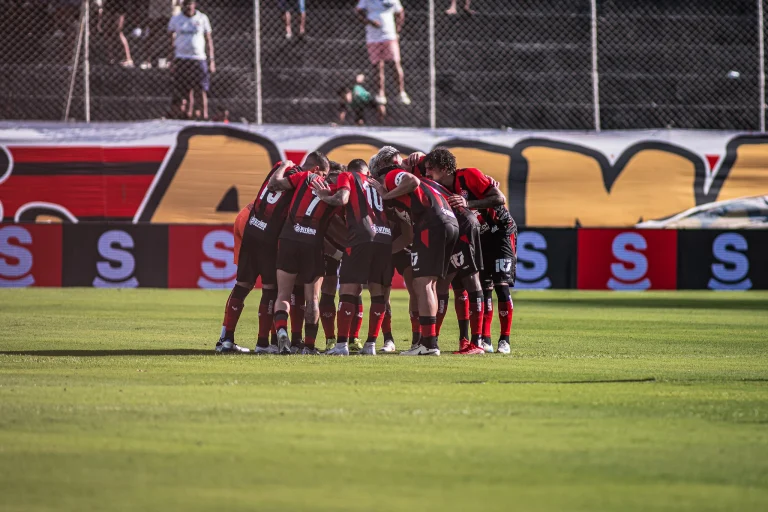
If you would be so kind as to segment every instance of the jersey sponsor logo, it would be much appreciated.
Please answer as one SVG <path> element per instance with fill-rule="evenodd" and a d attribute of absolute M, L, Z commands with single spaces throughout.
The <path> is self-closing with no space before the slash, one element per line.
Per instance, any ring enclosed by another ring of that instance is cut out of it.
<path fill-rule="evenodd" d="M 111 230 L 103 233 L 100 237 L 97 245 L 99 254 L 103 260 L 97 262 L 96 266 L 98 275 L 93 279 L 93 286 L 99 288 L 136 288 L 140 284 L 134 275 L 136 268 L 136 261 L 132 251 L 135 246 L 133 238 L 130 234 L 122 230 Z"/>
<path fill-rule="evenodd" d="M 317 232 L 316 229 L 310 227 L 302 226 L 299 224 L 295 224 L 294 227 L 294 231 L 297 233 L 309 235 L 316 235 Z"/>
<path fill-rule="evenodd" d="M 399 186 L 404 178 L 408 173 L 406 172 L 401 172 L 397 174 L 394 181 L 396 186 Z"/>
<path fill-rule="evenodd" d="M 711 265 L 712 276 L 708 283 L 708 288 L 715 290 L 747 290 L 752 288 L 752 281 L 748 276 L 750 269 L 750 262 L 746 253 L 749 248 L 748 242 L 744 236 L 738 233 L 723 233 L 716 237 L 712 246 L 712 252 L 717 261 Z"/>
<path fill-rule="evenodd" d="M 250 225 L 255 227 L 263 231 L 267 229 L 267 223 L 254 217 L 250 217 L 249 222 Z"/>
<path fill-rule="evenodd" d="M 391 230 L 389 227 L 375 225 L 371 225 L 375 233 L 378 234 L 390 236 L 392 235 Z"/>

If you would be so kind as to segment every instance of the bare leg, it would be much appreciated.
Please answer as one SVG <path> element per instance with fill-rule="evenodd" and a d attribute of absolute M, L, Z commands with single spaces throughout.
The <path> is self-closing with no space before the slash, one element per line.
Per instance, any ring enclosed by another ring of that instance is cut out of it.
<path fill-rule="evenodd" d="M 435 277 L 418 277 L 413 279 L 413 284 L 418 305 L 419 315 L 433 317 L 437 315 L 437 310 L 436 279 Z"/>
<path fill-rule="evenodd" d="M 190 89 L 189 92 L 189 99 L 187 107 L 187 118 L 191 119 L 193 117 L 194 111 L 194 99 L 195 94 L 194 93 L 194 89 Z"/>
<path fill-rule="evenodd" d="M 471 0 L 465 0 L 464 11 L 470 15 L 475 14 L 475 11 L 471 9 Z M 455 0 L 453 0 L 454 2 L 454 6 L 455 4 Z"/>
<path fill-rule="evenodd" d="M 291 38 L 292 36 L 291 19 L 291 15 L 290 11 L 286 11 L 283 16 L 284 22 L 285 22 L 285 26 L 286 38 Z"/>
<path fill-rule="evenodd" d="M 202 114 L 204 120 L 208 120 L 209 119 L 208 112 L 208 100 L 207 93 L 203 90 L 201 90 L 202 108 L 203 111 Z"/>
<path fill-rule="evenodd" d="M 116 30 L 117 28 L 118 36 L 119 40 L 123 48 L 125 59 L 122 64 L 128 66 L 133 64 L 128 41 L 123 32 L 124 28 L 125 20 L 125 14 L 118 15 Z"/>
<path fill-rule="evenodd" d="M 319 296 L 323 281 L 322 276 L 311 283 L 305 284 L 305 299 L 306 303 L 305 316 L 305 322 L 309 324 L 317 324 L 319 321 Z"/>
<path fill-rule="evenodd" d="M 399 91 L 401 93 L 405 92 L 404 81 L 404 73 L 400 61 L 394 61 L 394 65 L 398 81 Z"/>
<path fill-rule="evenodd" d="M 384 61 L 379 61 L 377 65 L 378 66 L 379 84 L 379 97 L 385 97 L 385 65 Z"/>
<path fill-rule="evenodd" d="M 453 15 L 457 13 L 457 11 L 456 0 L 451 0 L 451 3 L 449 7 L 445 12 L 447 13 L 445 14 Z"/>
<path fill-rule="evenodd" d="M 302 12 L 300 15 L 299 35 L 302 36 L 305 34 L 306 18 L 306 12 Z"/>

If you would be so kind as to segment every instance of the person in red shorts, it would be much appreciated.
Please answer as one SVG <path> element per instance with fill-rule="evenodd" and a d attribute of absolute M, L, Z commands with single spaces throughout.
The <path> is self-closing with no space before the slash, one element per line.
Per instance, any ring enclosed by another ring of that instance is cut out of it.
<path fill-rule="evenodd" d="M 325 269 L 323 259 L 325 234 L 331 219 L 349 196 L 349 189 L 343 186 L 329 185 L 324 178 L 329 172 L 330 164 L 326 156 L 319 152 L 312 152 L 306 158 L 302 171 L 286 177 L 279 169 L 270 179 L 268 188 L 273 191 L 293 191 L 287 218 L 279 237 L 277 261 L 277 283 L 278 292 L 274 320 L 280 354 L 291 354 L 291 342 L 287 330 L 291 293 L 296 282 L 304 283 L 306 300 L 305 321 L 305 334 L 303 354 L 320 354 L 315 345 L 318 330 L 319 314 L 318 297 Z"/>
<path fill-rule="evenodd" d="M 239 213 L 235 223 L 235 262 L 237 266 L 237 275 L 236 282 L 227 300 L 221 335 L 215 349 L 218 353 L 242 353 L 250 350 L 235 344 L 235 330 L 244 306 L 244 300 L 253 288 L 259 276 L 262 281 L 262 294 L 259 309 L 259 331 L 255 353 L 276 353 L 269 343 L 269 335 L 271 328 L 275 301 L 277 297 L 276 284 L 276 265 L 277 243 L 290 203 L 291 195 L 283 192 L 271 192 L 266 188 L 272 176 L 278 172 L 289 175 L 299 171 L 289 160 L 274 166 L 261 186 L 256 199 Z"/>

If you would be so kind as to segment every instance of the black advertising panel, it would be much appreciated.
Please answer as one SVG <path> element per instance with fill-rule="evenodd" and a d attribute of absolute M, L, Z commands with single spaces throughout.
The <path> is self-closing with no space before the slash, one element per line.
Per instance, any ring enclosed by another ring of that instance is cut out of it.
<path fill-rule="evenodd" d="M 758 230 L 679 230 L 678 235 L 678 289 L 744 290 L 759 289 L 768 289 L 768 231 Z"/>
<path fill-rule="evenodd" d="M 575 229 L 541 228 L 527 228 L 519 232 L 517 243 L 517 273 L 515 289 L 562 289 L 575 288 L 576 282 L 577 233 Z"/>
<path fill-rule="evenodd" d="M 62 282 L 63 286 L 75 286 L 109 288 L 126 288 L 147 287 L 166 288 L 168 284 L 168 227 L 163 225 L 97 224 L 73 224 L 64 226 L 63 249 L 63 271 Z"/>

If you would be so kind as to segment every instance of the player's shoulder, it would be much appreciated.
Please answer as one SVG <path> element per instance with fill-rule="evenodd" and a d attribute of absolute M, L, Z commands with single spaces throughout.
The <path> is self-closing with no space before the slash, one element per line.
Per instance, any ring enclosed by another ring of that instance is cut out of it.
<path fill-rule="evenodd" d="M 476 168 L 468 167 L 470 168 L 461 168 L 456 170 L 456 174 L 459 176 L 484 176 L 483 172 Z"/>

